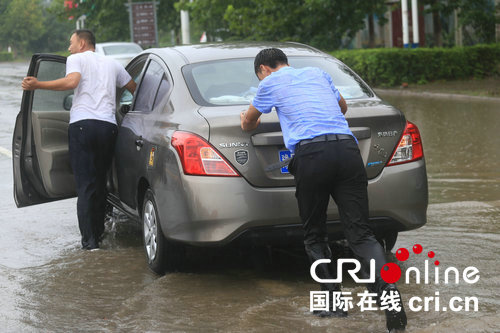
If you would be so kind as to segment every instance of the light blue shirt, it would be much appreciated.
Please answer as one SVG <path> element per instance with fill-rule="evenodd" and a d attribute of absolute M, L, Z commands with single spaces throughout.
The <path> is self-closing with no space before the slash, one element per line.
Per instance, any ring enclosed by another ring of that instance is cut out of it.
<path fill-rule="evenodd" d="M 275 107 L 279 118 L 286 147 L 293 152 L 297 143 L 305 139 L 310 139 L 323 134 L 345 134 L 352 135 L 347 122 L 339 107 L 340 93 L 333 83 L 330 75 L 318 68 L 309 67 L 297 69 L 288 66 L 272 73 L 259 83 L 257 93 L 251 104 L 262 113 L 269 113 Z"/>

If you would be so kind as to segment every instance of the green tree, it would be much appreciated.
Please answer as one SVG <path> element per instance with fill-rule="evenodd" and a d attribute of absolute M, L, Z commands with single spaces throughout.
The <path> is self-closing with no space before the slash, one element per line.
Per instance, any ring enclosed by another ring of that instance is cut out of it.
<path fill-rule="evenodd" d="M 85 0 L 76 7 L 70 8 L 64 6 L 65 0 L 54 0 L 50 10 L 62 20 L 66 20 L 71 16 L 75 21 L 82 15 L 86 15 L 85 28 L 92 30 L 96 36 L 97 42 L 120 41 L 130 41 L 129 13 L 126 6 L 129 0 Z M 175 0 L 163 0 L 157 2 L 157 20 L 158 32 L 160 39 L 165 35 L 170 35 L 170 31 L 174 30 L 176 34 L 179 30 L 180 24 L 178 12 L 174 7 Z M 134 2 L 144 2 L 148 0 L 141 1 L 131 1 Z"/>
<path fill-rule="evenodd" d="M 387 20 L 384 15 L 387 12 L 388 8 L 384 0 L 369 0 L 362 3 L 364 11 L 367 15 L 368 21 L 369 48 L 375 48 L 375 32 L 374 19 L 377 15 L 379 25 L 383 25 L 387 23 Z"/>
<path fill-rule="evenodd" d="M 128 0 L 105 0 L 83 1 L 84 2 L 74 1 L 72 9 L 65 5 L 65 0 L 53 0 L 51 7 L 51 11 L 58 16 L 60 20 L 67 20 L 69 17 L 74 22 L 82 15 L 86 15 L 85 28 L 92 30 L 94 33 L 98 42 L 104 42 L 118 40 L 130 40 L 129 19 L 129 15 L 125 6 Z"/>
<path fill-rule="evenodd" d="M 458 27 L 472 27 L 474 31 L 473 35 L 467 35 L 468 39 L 467 44 L 474 44 L 478 42 L 485 43 L 490 43 L 495 42 L 495 23 L 499 21 L 495 17 L 495 5 L 493 0 L 424 0 L 423 4 L 428 6 L 426 12 L 432 14 L 433 22 L 433 42 L 434 46 L 443 47 L 443 18 L 452 14 L 454 10 L 458 10 Z"/>
<path fill-rule="evenodd" d="M 47 53 L 62 52 L 67 50 L 69 44 L 70 32 L 75 28 L 74 21 L 66 20 L 60 20 L 51 12 L 50 7 L 43 7 L 44 24 L 45 30 L 38 40 L 34 41 L 30 44 L 30 50 L 33 52 L 45 52 Z"/>
<path fill-rule="evenodd" d="M 251 0 L 235 2 L 227 6 L 224 17 L 228 24 L 232 39 L 259 40 L 269 40 L 273 41 L 292 40 L 299 40 L 301 31 L 301 22 L 304 17 L 305 7 L 302 0 Z"/>
<path fill-rule="evenodd" d="M 179 43 L 180 37 L 180 20 L 179 11 L 175 8 L 175 4 L 178 0 L 162 0 L 157 8 L 158 31 L 159 37 L 160 42 L 164 41 L 163 44 L 172 44 L 169 41 L 171 36 L 171 32 L 174 32 L 175 43 Z"/>
<path fill-rule="evenodd" d="M 24 54 L 31 49 L 31 44 L 39 39 L 43 35 L 46 30 L 42 7 L 38 0 L 17 0 L 13 1 L 1 1 L 0 8 L 3 9 L 2 14 L 0 14 L 0 42 L 5 46 L 12 46 L 15 54 Z"/>
<path fill-rule="evenodd" d="M 91 1 L 84 2 L 79 7 L 87 17 L 86 23 L 90 29 L 94 31 L 96 35 L 96 39 L 101 42 L 114 41 L 118 40 L 123 41 L 129 41 L 130 39 L 129 14 L 125 6 L 126 0 L 98 0 L 96 1 Z"/>
<path fill-rule="evenodd" d="M 1 13 L 5 13 L 9 4 L 10 4 L 11 0 L 0 0 L 0 16 L 1 18 L 3 14 Z"/>
<path fill-rule="evenodd" d="M 226 40 L 257 40 L 281 41 L 292 40 L 310 44 L 317 47 L 328 50 L 337 48 L 344 44 L 348 44 L 358 31 L 365 26 L 364 19 L 368 13 L 373 44 L 374 37 L 373 16 L 378 15 L 384 24 L 383 15 L 386 9 L 384 0 L 282 0 L 196 0 L 191 3 L 187 0 L 181 0 L 178 4 L 178 8 L 190 10 L 190 16 L 197 30 L 206 31 L 211 41 L 218 36 Z"/>
<path fill-rule="evenodd" d="M 454 10 L 460 6 L 460 0 L 423 0 L 423 4 L 429 6 L 424 12 L 432 14 L 433 30 L 433 45 L 437 47 L 443 47 L 443 34 L 442 17 L 450 15 Z M 464 0 L 467 1 L 476 1 L 474 0 Z"/>
<path fill-rule="evenodd" d="M 228 22 L 231 33 L 236 37 L 257 40 L 292 40 L 310 44 L 319 48 L 329 50 L 335 49 L 350 41 L 360 29 L 364 27 L 364 22 L 367 12 L 366 2 L 361 0 L 289 0 L 248 0 L 234 3 L 227 8 L 225 18 Z"/>
<path fill-rule="evenodd" d="M 500 23 L 500 17 L 495 17 L 496 10 L 500 10 L 500 8 L 496 8 L 494 2 L 490 0 L 462 0 L 460 6 L 458 17 L 460 26 L 471 26 L 474 30 L 475 38 L 466 34 L 467 39 L 466 44 L 485 43 L 495 43 L 495 24 Z"/>
<path fill-rule="evenodd" d="M 196 0 L 192 2 L 185 0 L 176 3 L 175 7 L 177 16 L 180 10 L 188 10 L 191 18 L 191 29 L 195 35 L 201 35 L 201 33 L 206 32 L 208 41 L 213 41 L 219 39 L 217 38 L 227 39 L 231 37 L 231 33 L 229 30 L 229 24 L 224 19 L 225 12 L 230 4 L 235 3 L 235 0 Z"/>

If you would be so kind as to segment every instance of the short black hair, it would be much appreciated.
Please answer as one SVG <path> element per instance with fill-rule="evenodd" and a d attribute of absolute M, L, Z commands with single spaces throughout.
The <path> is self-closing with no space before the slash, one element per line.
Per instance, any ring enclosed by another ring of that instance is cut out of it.
<path fill-rule="evenodd" d="M 72 32 L 78 36 L 78 38 L 83 39 L 90 45 L 95 48 L 96 42 L 95 36 L 92 31 L 85 29 L 79 29 Z"/>
<path fill-rule="evenodd" d="M 277 48 L 268 48 L 260 51 L 256 56 L 254 62 L 254 68 L 256 76 L 260 71 L 260 65 L 265 65 L 270 67 L 274 69 L 279 65 L 288 65 L 288 61 L 287 57 L 283 51 Z"/>

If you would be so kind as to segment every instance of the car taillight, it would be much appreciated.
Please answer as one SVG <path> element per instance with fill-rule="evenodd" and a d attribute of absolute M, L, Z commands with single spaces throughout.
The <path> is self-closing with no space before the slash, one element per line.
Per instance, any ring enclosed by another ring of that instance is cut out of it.
<path fill-rule="evenodd" d="M 171 141 L 172 145 L 176 150 L 180 158 L 183 168 L 185 174 L 190 175 L 213 176 L 221 176 L 238 177 L 239 175 L 219 153 L 207 142 L 202 138 L 197 135 L 188 132 L 176 131 L 173 135 Z"/>
<path fill-rule="evenodd" d="M 405 129 L 398 145 L 392 155 L 392 156 L 387 165 L 389 166 L 416 161 L 423 157 L 423 148 L 420 134 L 417 126 L 412 123 L 407 121 Z"/>

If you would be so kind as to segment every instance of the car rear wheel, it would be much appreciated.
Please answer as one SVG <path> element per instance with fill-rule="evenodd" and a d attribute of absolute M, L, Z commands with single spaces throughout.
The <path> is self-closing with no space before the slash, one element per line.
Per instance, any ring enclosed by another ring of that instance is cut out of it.
<path fill-rule="evenodd" d="M 142 213 L 144 246 L 149 268 L 156 273 L 161 275 L 168 271 L 176 269 L 181 261 L 183 252 L 181 246 L 177 244 L 173 244 L 164 237 L 159 218 L 157 206 L 153 192 L 149 188 L 145 194 Z"/>

